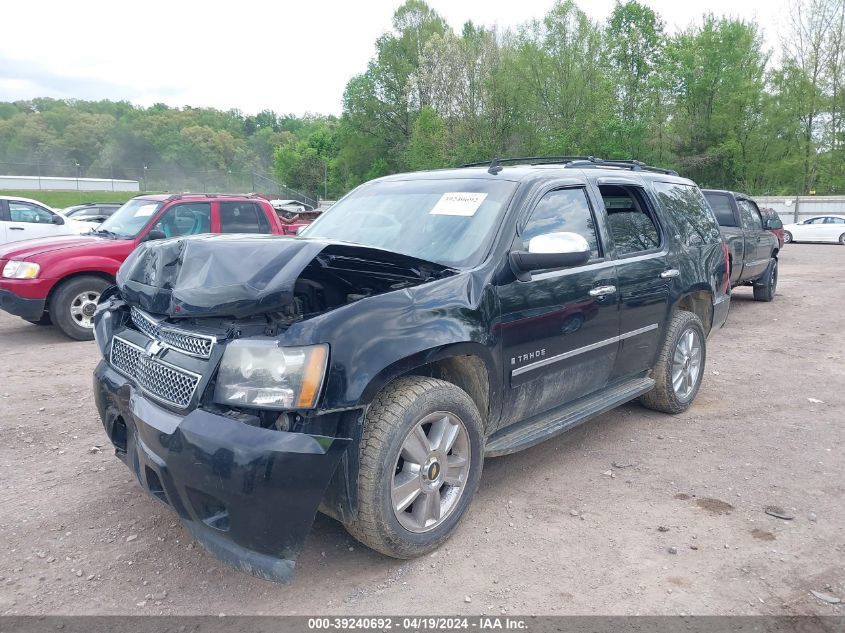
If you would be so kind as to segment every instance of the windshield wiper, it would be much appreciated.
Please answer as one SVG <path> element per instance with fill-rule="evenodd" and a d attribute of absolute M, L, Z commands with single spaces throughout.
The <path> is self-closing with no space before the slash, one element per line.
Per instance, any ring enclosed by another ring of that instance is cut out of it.
<path fill-rule="evenodd" d="M 113 239 L 121 238 L 121 236 L 111 231 L 104 229 L 100 228 L 90 229 L 89 234 L 105 235 Z"/>

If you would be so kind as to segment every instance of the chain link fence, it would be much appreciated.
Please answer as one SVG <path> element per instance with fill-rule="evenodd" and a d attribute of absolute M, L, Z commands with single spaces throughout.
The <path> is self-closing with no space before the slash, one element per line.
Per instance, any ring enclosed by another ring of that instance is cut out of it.
<path fill-rule="evenodd" d="M 280 183 L 270 176 L 253 170 L 186 170 L 178 167 L 152 168 L 142 165 L 137 166 L 117 165 L 96 165 L 84 168 L 75 163 L 33 163 L 0 161 L 0 176 L 21 176 L 35 178 L 34 190 L 44 190 L 52 188 L 49 181 L 41 182 L 41 178 L 61 178 L 68 180 L 91 178 L 107 180 L 102 187 L 103 191 L 120 190 L 115 181 L 126 180 L 138 181 L 140 192 L 159 192 L 180 193 L 193 192 L 216 193 L 257 193 L 278 198 L 297 200 L 315 207 L 319 206 L 319 201 Z"/>

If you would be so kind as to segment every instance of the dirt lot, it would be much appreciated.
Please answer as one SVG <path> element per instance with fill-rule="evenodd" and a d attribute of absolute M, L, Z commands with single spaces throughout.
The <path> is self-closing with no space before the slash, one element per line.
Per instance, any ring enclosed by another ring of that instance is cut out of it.
<path fill-rule="evenodd" d="M 691 411 L 671 418 L 630 404 L 532 450 L 487 461 L 480 491 L 457 535 L 434 555 L 413 561 L 394 561 L 359 546 L 336 522 L 318 516 L 292 585 L 279 586 L 234 572 L 197 547 L 169 509 L 143 493 L 126 468 L 111 453 L 91 399 L 91 372 L 99 357 L 94 343 L 70 342 L 51 328 L 37 327 L 0 312 L 0 613 L 128 614 L 506 613 L 511 614 L 845 614 L 844 604 L 830 605 L 810 594 L 811 589 L 845 599 L 845 426 L 841 412 L 845 403 L 845 247 L 792 244 L 782 255 L 780 289 L 773 304 L 754 303 L 749 288 L 735 291 L 728 326 L 710 340 L 704 384 Z M 787 521 L 764 514 L 765 506 L 778 505 L 795 518 Z"/>

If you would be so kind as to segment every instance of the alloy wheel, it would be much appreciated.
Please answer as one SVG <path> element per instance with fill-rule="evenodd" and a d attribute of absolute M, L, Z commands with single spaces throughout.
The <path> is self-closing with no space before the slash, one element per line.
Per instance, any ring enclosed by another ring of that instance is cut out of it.
<path fill-rule="evenodd" d="M 100 296 L 100 292 L 90 291 L 86 291 L 79 294 L 71 301 L 69 311 L 72 319 L 78 326 L 89 329 L 94 327 L 93 317 L 96 310 L 98 300 Z"/>
<path fill-rule="evenodd" d="M 394 467 L 391 489 L 391 503 L 396 517 L 400 524 L 410 532 L 419 533 L 430 531 L 444 522 L 455 509 L 466 485 L 470 473 L 471 450 L 468 432 L 462 420 L 452 413 L 444 412 L 435 412 L 424 417 L 415 424 L 404 439 Z"/>
<path fill-rule="evenodd" d="M 702 356 L 701 341 L 699 335 L 695 330 L 690 328 L 684 331 L 680 337 L 673 353 L 672 366 L 672 384 L 674 392 L 680 400 L 685 401 L 690 398 L 695 389 L 701 372 Z"/>

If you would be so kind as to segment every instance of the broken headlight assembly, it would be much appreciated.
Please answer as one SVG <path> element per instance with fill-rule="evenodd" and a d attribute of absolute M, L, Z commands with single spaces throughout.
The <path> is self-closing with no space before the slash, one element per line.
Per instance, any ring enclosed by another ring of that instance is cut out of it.
<path fill-rule="evenodd" d="M 328 344 L 299 347 L 281 347 L 277 341 L 269 339 L 240 339 L 227 344 L 218 372 L 214 395 L 214 402 L 228 405 L 275 409 L 309 409 L 315 406 L 324 380 L 328 357 Z"/>
<path fill-rule="evenodd" d="M 35 263 L 15 260 L 10 260 L 5 265 L 2 272 L 3 278 L 20 279 L 35 279 L 40 271 L 40 265 Z"/>

